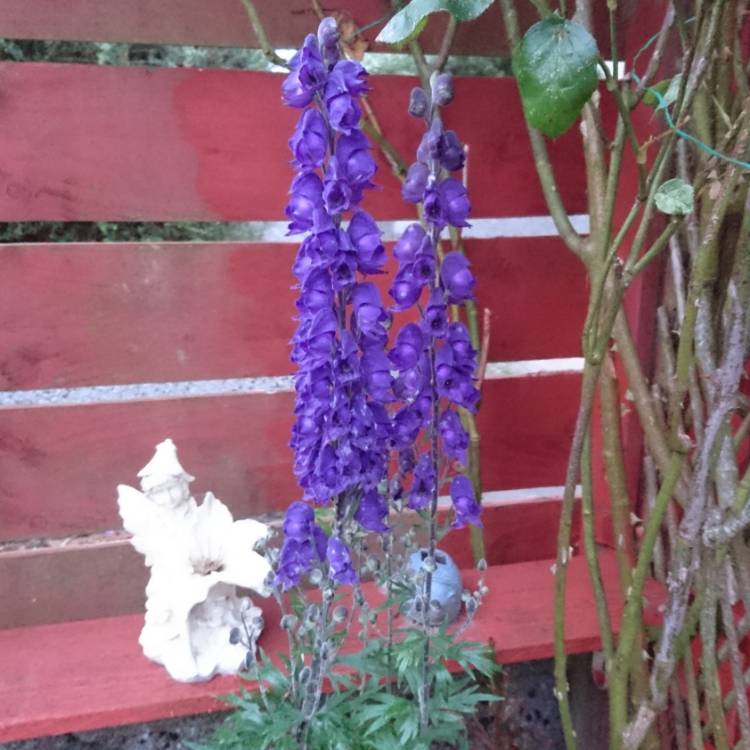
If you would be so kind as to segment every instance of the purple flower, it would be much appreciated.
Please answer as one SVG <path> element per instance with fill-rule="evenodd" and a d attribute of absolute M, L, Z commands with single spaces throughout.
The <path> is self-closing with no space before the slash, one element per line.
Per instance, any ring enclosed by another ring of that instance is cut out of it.
<path fill-rule="evenodd" d="M 347 180 L 352 185 L 370 185 L 369 181 L 376 172 L 377 167 L 370 153 L 369 144 L 362 132 L 354 129 L 350 134 L 339 137 L 335 149 L 335 156 L 342 178 Z"/>
<path fill-rule="evenodd" d="M 471 209 L 466 189 L 461 182 L 453 178 L 449 178 L 438 184 L 438 192 L 441 212 L 447 222 L 456 227 L 465 227 L 469 226 L 466 219 L 469 214 Z"/>
<path fill-rule="evenodd" d="M 361 115 L 361 109 L 355 100 L 359 92 L 352 93 L 350 87 L 353 83 L 350 77 L 345 77 L 345 71 L 341 67 L 344 60 L 335 66 L 329 77 L 325 90 L 325 101 L 329 116 L 329 120 L 332 128 L 345 134 L 350 134 L 358 125 Z"/>
<path fill-rule="evenodd" d="M 286 209 L 286 215 L 292 220 L 289 226 L 289 233 L 299 233 L 313 228 L 316 210 L 322 208 L 323 202 L 323 185 L 318 175 L 313 173 L 302 173 L 294 179 L 290 191 L 291 197 Z"/>
<path fill-rule="evenodd" d="M 434 78 L 431 85 L 432 93 L 432 99 L 437 106 L 443 106 L 447 105 L 452 101 L 454 93 L 453 90 L 453 79 L 451 73 L 441 73 Z"/>
<path fill-rule="evenodd" d="M 317 38 L 320 50 L 324 61 L 329 69 L 339 60 L 339 53 L 338 46 L 339 34 L 336 21 L 333 17 L 326 17 L 320 22 L 317 33 Z"/>
<path fill-rule="evenodd" d="M 335 174 L 335 167 L 333 162 L 334 169 L 329 171 L 324 185 L 323 194 L 326 210 L 331 215 L 338 215 L 349 209 L 352 204 L 352 189 L 346 181 L 338 179 Z"/>
<path fill-rule="evenodd" d="M 341 541 L 338 537 L 333 536 L 328 539 L 327 550 L 327 557 L 329 564 L 329 574 L 332 580 L 340 584 L 347 584 L 351 585 L 358 582 L 358 577 L 353 567 L 350 552 L 345 543 Z"/>
<path fill-rule="evenodd" d="M 313 99 L 316 92 L 322 88 L 326 80 L 327 72 L 319 52 L 317 38 L 311 34 L 306 37 L 302 48 L 298 51 L 290 61 L 291 71 L 282 84 L 282 99 L 286 105 L 299 108 L 307 106 Z"/>
<path fill-rule="evenodd" d="M 435 278 L 436 258 L 431 243 L 428 241 L 423 244 L 412 265 L 414 277 L 419 284 L 423 286 L 433 283 Z"/>
<path fill-rule="evenodd" d="M 431 121 L 430 126 L 423 136 L 417 150 L 417 155 L 418 161 L 429 166 L 432 161 L 437 161 L 440 159 L 443 134 L 443 126 L 439 118 L 436 117 Z"/>
<path fill-rule="evenodd" d="M 438 287 L 431 289 L 430 296 L 426 307 L 423 314 L 423 326 L 426 333 L 435 338 L 442 338 L 446 336 L 448 329 L 448 324 L 447 307 L 442 290 Z"/>
<path fill-rule="evenodd" d="M 291 538 L 286 539 L 281 551 L 275 578 L 275 583 L 285 590 L 298 584 L 302 576 L 311 570 L 313 563 L 313 549 L 310 540 L 300 541 Z"/>
<path fill-rule="evenodd" d="M 300 501 L 296 501 L 289 506 L 286 512 L 283 527 L 285 538 L 300 541 L 304 541 L 309 539 L 311 535 L 314 521 L 314 511 L 307 503 Z"/>
<path fill-rule="evenodd" d="M 469 375 L 473 374 L 476 369 L 476 363 L 477 351 L 473 348 L 468 330 L 464 324 L 458 321 L 450 324 L 448 332 L 448 342 L 452 351 L 454 366 Z"/>
<path fill-rule="evenodd" d="M 436 375 L 438 394 L 447 398 L 453 402 L 471 411 L 475 411 L 480 395 L 478 391 L 473 384 L 472 375 L 459 366 L 454 357 L 451 345 L 447 343 L 438 350 L 436 358 Z"/>
<path fill-rule="evenodd" d="M 401 193 L 404 200 L 411 203 L 417 203 L 423 199 L 429 176 L 429 171 L 427 166 L 419 162 L 416 162 L 409 167 L 405 180 L 402 185 Z"/>
<path fill-rule="evenodd" d="M 423 117 L 428 113 L 429 104 L 427 97 L 424 91 L 421 87 L 416 87 L 411 90 L 408 109 L 409 114 L 415 117 Z"/>
<path fill-rule="evenodd" d="M 390 318 L 382 306 L 378 290 L 373 283 L 368 282 L 356 285 L 352 294 L 352 304 L 354 311 L 354 320 L 362 349 L 373 343 L 382 345 L 386 342 L 388 333 L 384 325 L 390 322 Z"/>
<path fill-rule="evenodd" d="M 390 288 L 389 293 L 396 303 L 393 309 L 400 310 L 405 310 L 413 306 L 418 300 L 421 294 L 422 286 L 415 277 L 413 264 L 406 264 L 398 271 Z"/>
<path fill-rule="evenodd" d="M 345 90 L 352 96 L 358 96 L 368 91 L 369 89 L 367 82 L 368 73 L 362 65 L 356 61 L 346 60 L 340 60 L 335 66 L 332 73 L 333 77 L 341 81 Z"/>
<path fill-rule="evenodd" d="M 349 224 L 348 231 L 350 239 L 357 252 L 357 261 L 359 270 L 363 273 L 379 273 L 385 261 L 385 250 L 381 241 L 381 233 L 376 223 L 367 212 L 360 210 L 354 214 Z"/>
<path fill-rule="evenodd" d="M 454 478 L 451 485 L 451 494 L 455 515 L 455 519 L 451 526 L 454 528 L 462 528 L 467 524 L 471 524 L 481 528 L 482 524 L 480 519 L 481 507 L 476 501 L 472 483 L 467 477 L 460 475 Z"/>
<path fill-rule="evenodd" d="M 444 453 L 448 456 L 457 460 L 464 465 L 466 464 L 466 454 L 469 442 L 469 437 L 461 422 L 459 415 L 451 409 L 446 409 L 439 418 L 439 429 Z"/>
<path fill-rule="evenodd" d="M 365 493 L 361 500 L 355 515 L 355 518 L 365 530 L 376 532 L 387 532 L 390 528 L 383 522 L 388 514 L 388 507 L 383 497 L 374 488 Z"/>
<path fill-rule="evenodd" d="M 325 269 L 317 268 L 310 271 L 305 278 L 301 286 L 302 293 L 297 303 L 298 308 L 311 312 L 316 312 L 325 308 L 330 308 L 333 301 L 333 292 L 330 275 Z"/>
<path fill-rule="evenodd" d="M 377 401 L 385 403 L 392 400 L 391 392 L 393 379 L 390 373 L 390 364 L 388 359 L 381 349 L 372 346 L 364 352 L 361 361 L 361 368 L 364 387 L 371 397 Z"/>
<path fill-rule="evenodd" d="M 442 165 L 447 171 L 455 171 L 463 168 L 465 161 L 465 151 L 463 145 L 458 138 L 455 132 L 447 129 L 444 133 L 440 148 L 440 154 L 439 158 Z"/>
<path fill-rule="evenodd" d="M 401 328 L 397 336 L 395 345 L 388 355 L 390 360 L 394 363 L 399 371 L 403 372 L 416 366 L 421 360 L 425 347 L 425 342 L 423 334 L 418 325 L 410 323 Z"/>
<path fill-rule="evenodd" d="M 321 563 L 325 560 L 327 551 L 328 537 L 323 529 L 317 524 L 313 526 L 312 535 L 315 548 L 318 559 Z"/>
<path fill-rule="evenodd" d="M 406 263 L 414 261 L 418 252 L 423 249 L 424 243 L 431 245 L 423 227 L 417 223 L 412 223 L 404 231 L 401 237 L 394 245 L 394 255 L 400 263 Z"/>
<path fill-rule="evenodd" d="M 421 509 L 427 507 L 433 498 L 436 488 L 436 478 L 431 460 L 429 454 L 423 454 L 420 458 L 414 470 L 414 476 L 411 491 L 410 489 L 408 505 L 411 509 Z"/>
<path fill-rule="evenodd" d="M 302 115 L 289 142 L 289 146 L 294 156 L 294 163 L 300 167 L 310 169 L 318 168 L 323 162 L 328 148 L 328 130 L 324 119 L 317 109 L 306 109 Z"/>
<path fill-rule="evenodd" d="M 440 274 L 442 282 L 447 294 L 448 302 L 452 304 L 461 303 L 473 298 L 473 289 L 475 285 L 475 278 L 469 269 L 470 265 L 468 260 L 464 254 L 458 251 L 454 251 L 445 255 L 441 265 Z"/>

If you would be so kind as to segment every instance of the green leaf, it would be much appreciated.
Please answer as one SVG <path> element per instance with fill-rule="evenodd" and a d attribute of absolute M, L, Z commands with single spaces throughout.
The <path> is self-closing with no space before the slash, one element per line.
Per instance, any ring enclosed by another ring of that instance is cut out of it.
<path fill-rule="evenodd" d="M 677 214 L 682 215 L 689 213 L 693 210 L 694 191 L 692 186 L 679 178 L 673 178 L 661 184 L 655 194 L 654 199 L 657 207 L 661 212 L 671 215 Z"/>
<path fill-rule="evenodd" d="M 578 23 L 553 15 L 533 25 L 513 51 L 512 64 L 519 88 L 525 113 L 528 123 L 550 137 L 556 137 L 568 130 L 578 117 L 584 105 L 595 91 L 597 84 L 596 68 L 598 53 L 596 42 L 586 29 Z"/>
<path fill-rule="evenodd" d="M 492 4 L 492 0 L 412 0 L 408 4 L 392 17 L 376 38 L 377 42 L 392 44 L 399 44 L 418 36 L 424 26 L 429 15 L 436 12 L 447 12 L 454 16 L 458 22 L 470 21 L 478 17 Z"/>

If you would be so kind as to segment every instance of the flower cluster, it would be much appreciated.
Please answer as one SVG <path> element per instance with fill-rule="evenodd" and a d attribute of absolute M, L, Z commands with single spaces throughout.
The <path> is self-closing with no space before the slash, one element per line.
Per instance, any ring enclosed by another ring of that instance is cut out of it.
<path fill-rule="evenodd" d="M 292 341 L 292 360 L 297 364 L 295 419 L 291 444 L 295 454 L 295 472 L 306 501 L 294 503 L 286 514 L 284 543 L 277 572 L 277 582 L 284 587 L 295 585 L 317 560 L 327 562 L 329 575 L 338 584 L 357 581 L 349 550 L 337 527 L 327 542 L 307 502 L 326 505 L 336 503 L 336 518 L 344 518 L 349 503 L 359 502 L 355 517 L 365 529 L 382 531 L 387 508 L 375 488 L 386 477 L 390 426 L 386 405 L 393 400 L 391 369 L 385 350 L 391 317 L 382 305 L 377 288 L 363 277 L 380 272 L 386 256 L 375 220 L 358 206 L 377 169 L 366 138 L 358 127 L 361 111 L 358 99 L 367 88 L 367 72 L 356 62 L 338 59 L 338 33 L 333 18 L 323 19 L 316 35 L 309 35 L 290 63 L 291 71 L 282 85 L 282 100 L 289 106 L 304 109 L 289 143 L 296 172 L 286 210 L 290 234 L 305 233 L 293 269 L 298 282 L 299 325 Z M 345 213 L 351 217 L 346 228 L 342 224 Z"/>
<path fill-rule="evenodd" d="M 400 331 L 388 356 L 400 374 L 393 390 L 406 403 L 394 414 L 393 445 L 401 453 L 400 470 L 414 470 L 408 503 L 414 509 L 426 508 L 437 495 L 438 470 L 433 450 L 419 457 L 413 456 L 413 447 L 421 430 L 437 431 L 443 455 L 465 465 L 469 439 L 455 406 L 475 412 L 480 394 L 474 384 L 477 354 L 464 323 L 449 321 L 448 304 L 461 304 L 472 298 L 475 281 L 466 256 L 458 251 L 449 252 L 438 262 L 435 250 L 440 234 L 446 225 L 465 228 L 470 210 L 467 192 L 461 180 L 449 175 L 464 167 L 465 151 L 455 132 L 444 128 L 439 109 L 452 100 L 452 82 L 448 73 L 433 76 L 429 92 L 419 87 L 411 93 L 409 113 L 425 119 L 427 128 L 417 151 L 417 161 L 409 167 L 402 189 L 402 197 L 409 203 L 421 203 L 427 230 L 417 223 L 410 225 L 396 244 L 393 252 L 400 266 L 390 289 L 396 310 L 406 310 L 421 302 L 420 324 L 407 324 Z M 455 514 L 454 527 L 462 527 L 468 523 L 480 525 L 478 506 L 469 479 L 460 475 L 452 481 L 451 492 Z M 442 410 L 441 399 L 447 404 Z"/>

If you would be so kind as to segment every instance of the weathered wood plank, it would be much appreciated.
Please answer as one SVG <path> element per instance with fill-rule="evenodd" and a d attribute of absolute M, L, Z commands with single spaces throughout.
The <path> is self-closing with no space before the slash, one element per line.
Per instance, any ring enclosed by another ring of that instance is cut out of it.
<path fill-rule="evenodd" d="M 114 0 L 22 0 L 5 0 L 0 7 L 0 36 L 7 38 L 34 39 L 51 39 L 209 46 L 259 47 L 240 0 L 214 0 L 209 4 L 196 0 L 130 0 L 126 4 Z M 269 40 L 277 48 L 298 47 L 307 33 L 315 32 L 318 22 L 312 5 L 304 0 L 256 0 L 255 4 Z M 499 10 L 493 6 L 480 20 L 460 25 L 453 48 L 455 54 L 507 55 L 508 51 Z M 326 13 L 341 13 L 358 28 L 385 16 L 391 7 L 385 0 L 333 0 L 324 4 Z M 420 41 L 427 52 L 436 52 L 439 48 L 447 18 L 442 14 L 432 18 Z M 524 4 L 519 9 L 522 23 L 527 27 L 534 19 L 533 8 Z M 380 30 L 379 26 L 364 32 L 364 37 L 371 42 Z"/>
<path fill-rule="evenodd" d="M 59 388 L 76 386 L 276 375 L 292 373 L 288 345 L 293 333 L 296 295 L 291 267 L 296 250 L 294 246 L 245 243 L 151 243 L 147 244 L 13 245 L 0 246 L 0 328 L 3 332 L 3 345 L 0 349 L 0 390 Z M 584 275 L 578 261 L 554 238 L 471 240 L 466 246 L 478 280 L 478 305 L 492 311 L 490 361 L 577 356 L 586 300 Z"/>
<path fill-rule="evenodd" d="M 292 393 L 282 393 L 79 406 L 6 409 L 0 421 L 0 539 L 58 536 L 120 528 L 115 501 L 115 485 L 135 482 L 136 473 L 151 455 L 154 445 L 169 435 L 176 441 L 184 467 L 198 478 L 194 486 L 196 495 L 210 489 L 228 503 L 238 517 L 283 509 L 300 495 L 292 473 L 289 439 L 292 417 Z M 572 431 L 579 380 L 577 374 L 487 381 L 478 422 L 482 435 L 483 485 L 490 490 L 561 485 L 568 442 Z"/>
<path fill-rule="evenodd" d="M 40 63 L 0 63 L 1 116 L 0 147 L 4 156 L 0 171 L 0 221 L 55 220 L 102 220 L 125 221 L 211 220 L 226 221 L 283 219 L 286 196 L 292 174 L 288 144 L 297 114 L 280 104 L 279 75 L 225 70 L 124 68 Z M 470 145 L 469 184 L 475 216 L 519 216 L 547 214 L 534 170 L 515 83 L 511 78 L 465 78 L 456 82 L 456 101 L 446 112 L 446 121 Z M 374 77 L 370 100 L 386 134 L 408 162 L 415 151 L 423 126 L 406 112 L 409 92 L 415 81 L 406 77 Z M 578 148 L 575 130 L 549 144 L 567 209 L 577 213 L 585 206 L 583 170 Z M 368 196 L 367 208 L 379 218 L 403 218 L 412 215 L 412 207 L 402 203 L 396 178 L 382 161 L 376 180 L 384 189 Z"/>
<path fill-rule="evenodd" d="M 118 539 L 114 541 L 71 541 L 70 545 L 0 552 L 0 600 L 5 604 L 0 610 L 0 629 L 24 627 L 86 619 L 117 616 L 142 612 L 147 574 L 142 558 L 127 541 Z M 488 504 L 482 513 L 489 565 L 517 563 L 552 557 L 555 552 L 555 534 L 560 504 L 558 499 L 539 498 L 519 504 Z M 441 543 L 441 548 L 450 553 L 461 567 L 470 568 L 473 564 L 468 529 L 450 532 Z M 528 539 L 534 539 L 534 545 L 528 544 Z"/>
<path fill-rule="evenodd" d="M 219 678 L 203 684 L 182 684 L 171 681 L 162 668 L 148 662 L 141 654 L 137 641 L 143 618 L 138 615 L 0 631 L 0 741 L 91 729 L 226 708 L 216 698 L 239 688 L 235 678 Z M 486 575 L 489 594 L 463 639 L 492 643 L 500 663 L 511 663 L 552 656 L 552 608 L 554 577 L 550 571 L 551 559 L 489 568 Z M 566 651 L 571 654 L 597 650 L 601 641 L 584 558 L 574 557 L 569 564 L 566 604 Z M 619 623 L 621 608 L 616 564 L 612 553 L 601 553 L 600 563 L 613 625 Z M 278 613 L 273 604 L 262 601 L 267 625 L 259 644 L 271 655 L 286 651 L 286 636 L 278 624 Z M 465 583 L 470 584 L 475 574 L 465 573 Z M 367 586 L 367 598 L 377 595 Z"/>

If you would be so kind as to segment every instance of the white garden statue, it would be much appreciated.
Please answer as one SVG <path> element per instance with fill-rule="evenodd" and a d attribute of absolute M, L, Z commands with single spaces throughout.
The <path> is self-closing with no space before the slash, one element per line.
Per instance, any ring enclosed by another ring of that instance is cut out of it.
<path fill-rule="evenodd" d="M 125 529 L 132 534 L 132 545 L 143 555 L 151 573 L 146 589 L 145 624 L 138 640 L 148 658 L 163 665 L 174 679 L 185 682 L 204 681 L 217 674 L 235 674 L 243 665 L 248 650 L 240 643 L 230 643 L 230 632 L 237 627 L 244 634 L 247 627 L 253 645 L 263 627 L 262 613 L 249 598 L 237 596 L 237 585 L 268 597 L 267 578 L 271 570 L 269 563 L 254 549 L 268 538 L 270 528 L 252 519 L 234 521 L 229 509 L 209 491 L 199 506 L 190 494 L 189 483 L 194 480 L 180 465 L 174 443 L 168 439 L 158 445 L 154 457 L 139 473 L 142 491 L 123 485 L 118 486 L 118 505 Z"/>

